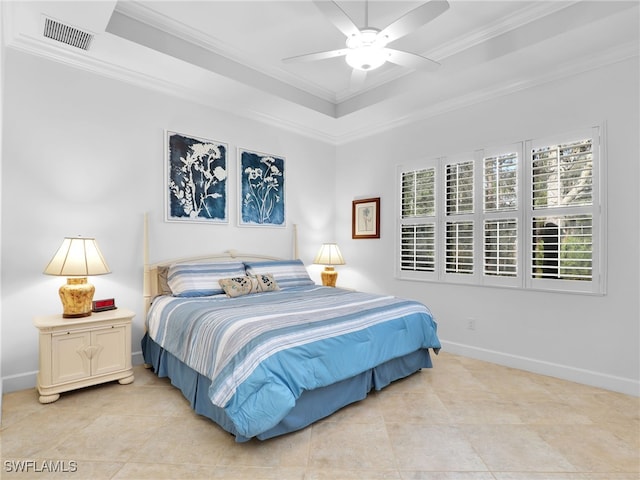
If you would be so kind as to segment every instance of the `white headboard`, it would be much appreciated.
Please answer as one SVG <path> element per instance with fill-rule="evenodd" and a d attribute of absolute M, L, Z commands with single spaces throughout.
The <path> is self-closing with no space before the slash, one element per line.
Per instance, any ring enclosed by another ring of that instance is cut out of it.
<path fill-rule="evenodd" d="M 151 264 L 149 262 L 149 249 L 148 226 L 147 214 L 145 212 L 144 219 L 144 233 L 143 262 L 144 266 L 143 275 L 143 289 L 144 311 L 146 315 L 153 298 L 162 293 L 162 288 L 161 275 L 165 272 L 167 267 L 175 263 L 192 262 L 223 262 L 235 260 L 242 261 L 281 260 L 284 258 L 254 253 L 242 253 L 232 249 L 219 253 L 207 255 L 178 257 Z M 297 227 L 294 223 L 293 228 L 293 249 L 291 258 L 294 259 L 298 258 L 297 234 Z"/>

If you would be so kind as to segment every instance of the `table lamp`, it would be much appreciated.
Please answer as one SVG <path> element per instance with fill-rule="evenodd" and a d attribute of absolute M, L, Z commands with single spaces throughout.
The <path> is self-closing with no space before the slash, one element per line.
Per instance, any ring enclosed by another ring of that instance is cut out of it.
<path fill-rule="evenodd" d="M 87 282 L 87 276 L 108 274 L 110 271 L 94 238 L 76 237 L 65 237 L 62 244 L 44 271 L 44 274 L 69 277 L 66 284 L 60 287 L 59 293 L 63 306 L 63 318 L 76 318 L 90 316 L 92 312 L 92 303 L 95 287 Z"/>
<path fill-rule="evenodd" d="M 313 262 L 315 264 L 320 264 L 325 265 L 325 269 L 321 273 L 322 282 L 324 286 L 335 287 L 338 275 L 333 266 L 334 265 L 342 265 L 346 264 L 336 243 L 324 243 L 321 247 Z"/>

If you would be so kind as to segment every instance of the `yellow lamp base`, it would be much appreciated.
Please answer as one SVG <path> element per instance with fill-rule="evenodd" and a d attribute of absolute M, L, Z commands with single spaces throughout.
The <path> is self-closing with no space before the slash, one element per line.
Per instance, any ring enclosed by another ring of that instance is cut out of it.
<path fill-rule="evenodd" d="M 321 273 L 321 277 L 323 286 L 335 287 L 338 275 L 338 274 L 333 267 L 326 266 L 324 270 Z"/>
<path fill-rule="evenodd" d="M 67 284 L 61 286 L 59 290 L 59 295 L 63 305 L 63 318 L 78 318 L 92 315 L 92 301 L 95 290 L 95 287 L 87 282 L 87 277 L 67 278 Z"/>

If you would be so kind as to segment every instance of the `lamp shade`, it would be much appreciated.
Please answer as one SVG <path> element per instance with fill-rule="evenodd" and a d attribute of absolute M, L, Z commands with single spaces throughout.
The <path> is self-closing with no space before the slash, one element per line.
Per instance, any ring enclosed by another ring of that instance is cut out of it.
<path fill-rule="evenodd" d="M 336 243 L 324 243 L 321 247 L 313 262 L 314 264 L 329 265 L 344 265 L 345 263 L 344 259 Z"/>
<path fill-rule="evenodd" d="M 49 275 L 64 276 L 68 277 L 73 276 L 78 276 L 82 277 L 106 274 L 111 272 L 97 244 L 95 238 L 81 237 L 65 237 L 62 244 L 45 269 L 44 273 Z"/>

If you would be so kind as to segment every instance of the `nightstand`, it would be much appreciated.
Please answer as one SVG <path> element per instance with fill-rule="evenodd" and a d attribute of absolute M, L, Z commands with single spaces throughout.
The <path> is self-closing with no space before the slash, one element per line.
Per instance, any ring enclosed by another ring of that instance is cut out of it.
<path fill-rule="evenodd" d="M 79 318 L 63 318 L 61 314 L 35 317 L 32 322 L 39 330 L 39 370 L 37 385 L 40 403 L 52 403 L 58 399 L 60 393 L 76 389 L 116 380 L 121 384 L 131 384 L 134 380 L 131 358 L 131 324 L 135 313 L 122 307 L 110 311 L 94 313 L 90 316 Z"/>

